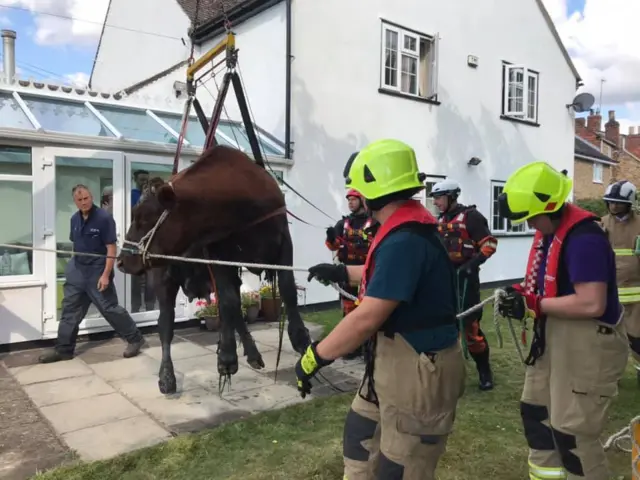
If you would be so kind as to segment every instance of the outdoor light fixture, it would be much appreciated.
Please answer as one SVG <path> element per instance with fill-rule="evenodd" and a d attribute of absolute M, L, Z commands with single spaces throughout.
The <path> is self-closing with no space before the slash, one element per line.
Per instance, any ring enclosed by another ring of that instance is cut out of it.
<path fill-rule="evenodd" d="M 476 166 L 480 164 L 482 160 L 477 157 L 473 157 L 467 161 L 468 166 Z"/>

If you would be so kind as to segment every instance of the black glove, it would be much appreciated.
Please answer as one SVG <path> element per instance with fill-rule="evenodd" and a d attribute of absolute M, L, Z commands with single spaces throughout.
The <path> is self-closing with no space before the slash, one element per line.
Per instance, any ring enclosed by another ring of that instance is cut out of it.
<path fill-rule="evenodd" d="M 309 270 L 308 281 L 311 281 L 315 277 L 320 282 L 324 284 L 337 283 L 348 283 L 348 273 L 346 265 L 342 264 L 333 264 L 323 263 L 310 267 Z"/>
<path fill-rule="evenodd" d="M 524 290 L 520 287 L 512 287 L 505 288 L 506 295 L 499 301 L 498 310 L 502 316 L 520 320 L 524 320 L 528 318 L 534 319 L 542 316 L 540 309 L 540 303 L 541 297 L 535 294 L 524 293 Z"/>
<path fill-rule="evenodd" d="M 325 360 L 318 356 L 316 349 L 319 342 L 313 342 L 307 349 L 304 354 L 297 362 L 295 366 L 295 371 L 298 390 L 303 398 L 311 392 L 311 385 L 310 380 L 322 367 L 332 364 L 333 360 L 329 361 Z"/>
<path fill-rule="evenodd" d="M 326 238 L 327 242 L 332 243 L 336 241 L 337 235 L 336 231 L 334 227 L 328 227 L 326 231 Z"/>

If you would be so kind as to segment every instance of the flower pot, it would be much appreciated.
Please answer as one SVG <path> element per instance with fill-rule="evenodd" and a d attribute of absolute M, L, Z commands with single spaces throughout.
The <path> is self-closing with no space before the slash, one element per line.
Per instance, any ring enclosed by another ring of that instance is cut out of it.
<path fill-rule="evenodd" d="M 220 317 L 216 315 L 217 316 L 207 316 L 201 317 L 201 319 L 204 323 L 205 328 L 209 331 L 218 331 L 220 327 Z"/>
<path fill-rule="evenodd" d="M 246 308 L 246 320 L 248 324 L 254 323 L 257 320 L 259 312 L 259 306 L 257 305 L 253 305 Z"/>
<path fill-rule="evenodd" d="M 262 298 L 262 312 L 265 322 L 274 322 L 279 321 L 282 312 L 281 301 L 279 297 L 274 298 Z"/>

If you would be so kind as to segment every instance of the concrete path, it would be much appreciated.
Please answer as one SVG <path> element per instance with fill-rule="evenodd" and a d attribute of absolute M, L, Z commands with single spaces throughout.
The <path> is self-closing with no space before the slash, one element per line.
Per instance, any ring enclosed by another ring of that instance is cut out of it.
<path fill-rule="evenodd" d="M 217 350 L 218 333 L 193 329 L 176 332 L 172 352 L 179 393 L 166 397 L 158 391 L 157 377 L 161 355 L 158 336 L 154 334 L 146 337 L 149 345 L 139 356 L 129 359 L 121 358 L 125 343 L 119 339 L 79 344 L 76 359 L 45 365 L 36 364 L 41 349 L 11 354 L 3 360 L 9 374 L 0 375 L 2 397 L 0 401 L 0 478 L 22 479 L 40 469 L 48 468 L 69 458 L 69 449 L 86 461 L 103 459 L 161 442 L 181 433 L 196 431 L 263 411 L 285 407 L 302 401 L 295 387 L 293 368 L 298 357 L 285 334 L 276 383 L 274 377 L 278 339 L 277 326 L 272 324 L 253 324 L 251 330 L 266 365 L 265 369 L 257 371 L 248 366 L 239 345 L 240 369 L 232 378 L 231 388 L 218 395 Z M 322 371 L 324 375 L 338 390 L 353 391 L 358 386 L 364 370 L 363 362 L 358 360 L 346 362 L 340 360 Z M 335 394 L 336 390 L 328 386 L 315 386 L 312 397 Z M 316 338 L 321 330 L 316 325 L 307 324 Z"/>

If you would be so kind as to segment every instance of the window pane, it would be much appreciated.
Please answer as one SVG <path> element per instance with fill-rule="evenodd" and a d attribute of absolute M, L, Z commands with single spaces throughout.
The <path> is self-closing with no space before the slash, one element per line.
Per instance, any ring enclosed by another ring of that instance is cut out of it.
<path fill-rule="evenodd" d="M 406 34 L 403 37 L 403 41 L 404 49 L 412 51 L 417 52 L 417 38 Z"/>
<path fill-rule="evenodd" d="M 401 90 L 406 93 L 417 94 L 417 73 L 418 59 L 407 55 L 402 55 L 402 64 L 401 77 L 402 83 Z"/>
<path fill-rule="evenodd" d="M 5 128 L 17 128 L 31 130 L 35 129 L 12 95 L 0 91 L 0 127 Z"/>
<path fill-rule="evenodd" d="M 200 147 L 204 146 L 206 135 L 198 119 L 194 117 L 190 117 L 187 125 L 186 138 L 189 143 L 195 146 Z M 179 134 L 182 126 L 182 116 L 165 113 L 153 112 Z M 173 143 L 178 141 L 175 138 L 173 141 L 169 141 L 168 143 Z"/>
<path fill-rule="evenodd" d="M 527 117 L 531 119 L 535 120 L 535 116 L 537 89 L 537 84 L 536 77 L 532 76 L 528 76 L 528 92 L 527 113 Z"/>
<path fill-rule="evenodd" d="M 95 104 L 96 108 L 124 137 L 137 140 L 165 143 L 177 143 L 177 139 L 157 122 L 143 111 L 130 109 L 100 105 Z"/>
<path fill-rule="evenodd" d="M 55 157 L 55 200 L 56 204 L 55 225 L 56 246 L 57 250 L 71 251 L 72 244 L 69 239 L 70 233 L 70 217 L 77 211 L 72 194 L 72 188 L 78 184 L 86 185 L 93 196 L 94 202 L 97 206 L 101 205 L 103 197 L 108 197 L 109 188 L 113 185 L 112 161 L 108 159 L 99 159 L 75 157 Z M 65 267 L 70 257 L 64 254 L 57 254 L 56 272 L 57 278 L 57 315 L 59 320 L 61 311 L 61 304 L 63 297 L 63 285 L 65 277 Z M 86 316 L 95 318 L 101 316 L 92 303 Z"/>
<path fill-rule="evenodd" d="M 0 146 L 0 174 L 21 175 L 32 175 L 32 167 L 31 150 L 30 148 L 7 146 Z"/>
<path fill-rule="evenodd" d="M 398 43 L 398 33 L 389 30 L 385 30 L 385 85 L 396 87 L 397 85 L 397 77 L 398 61 L 397 57 Z"/>
<path fill-rule="evenodd" d="M 496 231 L 500 231 L 504 230 L 504 223 L 502 215 L 500 214 L 499 207 L 498 196 L 502 193 L 503 187 L 499 185 L 494 185 L 492 189 L 493 208 L 492 209 L 492 230 Z"/>
<path fill-rule="evenodd" d="M 524 98 L 524 74 L 523 69 L 511 69 L 509 72 L 509 85 L 508 110 L 512 112 L 523 112 Z"/>
<path fill-rule="evenodd" d="M 21 96 L 34 116 L 45 130 L 50 131 L 91 136 L 115 137 L 98 119 L 98 118 L 81 103 L 58 100 L 58 99 L 39 97 L 22 94 Z"/>
<path fill-rule="evenodd" d="M 32 201 L 33 195 L 31 182 L 9 181 L 0 181 L 0 243 L 27 246 L 33 246 L 33 226 Z M 32 258 L 32 251 L 0 247 L 0 276 L 19 275 L 29 275 L 33 273 Z"/>

